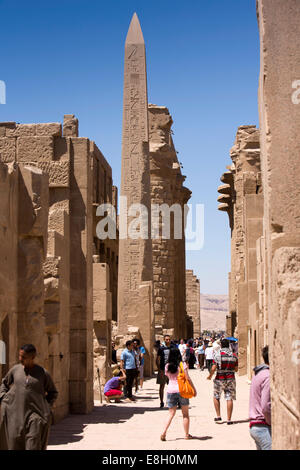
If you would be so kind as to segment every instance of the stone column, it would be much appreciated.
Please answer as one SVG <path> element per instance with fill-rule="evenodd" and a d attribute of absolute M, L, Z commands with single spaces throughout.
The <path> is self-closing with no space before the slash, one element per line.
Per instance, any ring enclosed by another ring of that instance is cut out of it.
<path fill-rule="evenodd" d="M 68 130 L 67 136 L 70 146 L 70 162 L 72 167 L 70 182 L 70 279 L 70 408 L 72 413 L 83 413 L 90 412 L 93 407 L 93 286 L 93 264 L 92 259 L 93 235 L 92 176 L 91 170 L 90 139 L 77 137 L 76 122 L 73 134 L 69 134 L 69 126 L 64 125 Z M 65 118 L 65 123 L 69 124 L 70 120 Z"/>
<path fill-rule="evenodd" d="M 187 324 L 185 286 L 185 257 L 184 206 L 190 197 L 191 192 L 183 186 L 185 179 L 181 172 L 181 168 L 173 142 L 171 126 L 173 122 L 169 111 L 166 107 L 149 104 L 150 163 L 151 202 L 155 210 L 157 220 L 152 219 L 152 224 L 157 233 L 152 238 L 153 268 L 154 304 L 155 323 L 157 338 L 166 333 L 170 334 L 176 338 L 180 336 L 186 337 Z M 169 224 L 170 234 L 164 233 L 165 229 Z M 181 238 L 177 239 L 178 229 L 181 229 Z M 174 220 L 176 220 L 176 231 L 174 231 Z"/>
<path fill-rule="evenodd" d="M 262 168 L 262 176 L 264 192 L 264 234 L 267 254 L 266 263 L 268 290 L 268 310 L 271 382 L 273 449 L 300 450 L 300 363 L 299 359 L 300 319 L 300 189 L 299 181 L 300 165 L 299 151 L 300 145 L 299 127 L 300 123 L 300 37 L 299 33 L 300 15 L 300 4 L 298 0 L 258 0 L 257 4 L 261 45 L 261 67 L 259 91 L 259 111 L 261 134 Z"/>
<path fill-rule="evenodd" d="M 134 14 L 128 32 L 125 45 L 124 99 L 123 120 L 122 155 L 121 198 L 127 197 L 126 203 L 128 210 L 134 204 L 143 204 L 148 213 L 143 219 L 145 223 L 144 228 L 140 227 L 135 238 L 127 232 L 134 217 L 126 217 L 126 210 L 120 200 L 120 232 L 119 255 L 118 293 L 118 321 L 119 333 L 126 334 L 130 325 L 138 327 L 147 353 L 145 357 L 145 374 L 152 374 L 152 352 L 154 341 L 153 296 L 152 287 L 153 274 L 152 265 L 151 220 L 150 178 L 149 161 L 148 114 L 145 48 L 144 40 L 137 15 Z M 137 210 L 137 217 L 143 215 Z"/>
<path fill-rule="evenodd" d="M 196 275 L 194 275 L 193 270 L 186 270 L 186 295 L 187 315 L 191 318 L 193 325 L 193 337 L 199 337 L 201 334 L 200 306 L 200 282 Z"/>
<path fill-rule="evenodd" d="M 247 373 L 250 377 L 252 367 L 257 366 L 260 333 L 257 285 L 256 252 L 256 241 L 262 234 L 263 201 L 261 184 L 260 163 L 259 130 L 254 126 L 240 126 L 237 133 L 235 143 L 231 150 L 232 165 L 228 167 L 229 171 L 224 174 L 221 179 L 224 184 L 217 189 L 222 194 L 217 198 L 220 203 L 219 210 L 228 212 L 231 231 L 231 268 L 229 289 L 230 293 L 230 309 L 227 327 L 234 334 L 234 323 L 236 317 L 237 321 L 235 334 L 238 334 L 239 344 L 239 375 Z"/>
<path fill-rule="evenodd" d="M 101 385 L 104 386 L 107 380 L 112 377 L 111 370 L 111 356 L 112 352 L 111 343 L 111 339 L 112 301 L 112 294 L 110 290 L 109 268 L 108 264 L 99 262 L 99 256 L 93 256 L 93 308 L 94 330 L 94 396 L 99 400 L 99 382 L 97 368 L 99 369 Z"/>
<path fill-rule="evenodd" d="M 19 169 L 13 161 L 6 163 L 3 162 L 4 156 L 1 151 L 0 156 L 0 211 L 1 217 L 0 250 L 1 267 L 0 272 L 0 340 L 4 342 L 5 354 L 1 359 L 0 372 L 0 379 L 2 379 L 11 367 L 16 363 L 17 345 L 18 341 L 16 332 L 17 318 L 17 264 L 18 258 L 17 254 L 18 240 L 18 189 Z M 0 147 L 4 148 L 4 143 L 2 138 L 0 138 Z"/>

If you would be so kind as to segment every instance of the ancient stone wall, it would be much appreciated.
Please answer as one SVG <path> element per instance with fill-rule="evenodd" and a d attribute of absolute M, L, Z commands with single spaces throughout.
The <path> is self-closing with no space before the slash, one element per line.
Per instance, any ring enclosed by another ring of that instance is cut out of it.
<path fill-rule="evenodd" d="M 0 123 L 1 190 L 3 194 L 1 211 L 4 230 L 2 247 L 7 250 L 10 244 L 11 258 L 9 264 L 3 255 L 1 269 L 1 291 L 6 288 L 6 279 L 10 279 L 9 297 L 5 300 L 2 295 L 1 338 L 6 342 L 8 354 L 8 364 L 2 367 L 2 373 L 16 361 L 18 349 L 22 344 L 30 342 L 36 345 L 38 353 L 37 361 L 49 370 L 59 391 L 58 399 L 55 405 L 55 420 L 59 419 L 69 412 L 90 412 L 93 406 L 93 254 L 93 158 L 97 151 L 89 139 L 78 137 L 78 120 L 72 115 L 65 115 L 63 127 L 59 123 L 33 124 Z"/>
<path fill-rule="evenodd" d="M 157 220 L 157 225 L 152 219 L 152 225 L 157 231 L 156 236 L 152 237 L 154 304 L 155 327 L 157 337 L 167 332 L 176 338 L 187 335 L 186 296 L 185 263 L 184 211 L 184 206 L 190 197 L 191 193 L 183 184 L 185 178 L 182 174 L 173 142 L 171 127 L 173 122 L 167 107 L 149 104 L 150 166 L 151 198 L 152 207 L 156 205 L 161 207 L 165 205 L 165 215 L 161 212 Z M 169 234 L 163 235 L 169 220 L 170 228 Z M 177 224 L 178 236 L 174 230 L 174 218 Z"/>
<path fill-rule="evenodd" d="M 93 310 L 92 306 L 93 298 L 93 266 L 92 262 L 93 248 L 93 218 L 92 201 L 93 189 L 92 166 L 90 152 L 91 144 L 88 138 L 78 137 L 78 122 L 73 116 L 65 116 L 64 123 L 64 135 L 68 135 L 65 140 L 70 146 L 71 173 L 70 184 L 70 262 L 70 403 L 71 411 L 83 413 L 91 411 L 93 404 Z"/>
<path fill-rule="evenodd" d="M 236 321 L 236 328 L 227 324 L 227 328 L 239 336 L 239 375 L 247 373 L 250 378 L 252 368 L 258 363 L 263 339 L 263 328 L 262 315 L 259 310 L 259 302 L 257 288 L 257 241 L 262 235 L 263 201 L 261 180 L 260 163 L 259 132 L 255 126 L 239 126 L 235 142 L 231 152 L 232 166 L 228 167 L 229 171 L 225 173 L 221 179 L 225 183 L 217 189 L 221 194 L 218 199 L 220 203 L 219 209 L 228 212 L 231 231 L 231 272 L 229 278 L 230 318 Z"/>
<path fill-rule="evenodd" d="M 15 363 L 16 359 L 17 340 L 16 335 L 10 335 L 11 331 L 16 332 L 17 328 L 17 259 L 18 237 L 18 189 L 19 169 L 13 160 L 11 163 L 4 163 L 0 162 L 0 207 L 1 221 L 0 244 L 0 259 L 2 260 L 0 274 L 0 284 L 1 288 L 0 293 L 0 339 L 5 343 L 5 357 L 2 357 L 0 368 L 1 378 L 5 375 L 10 367 Z M 3 140 L 0 138 L 1 145 L 3 150 Z M 0 154 L 0 158 L 4 160 L 3 154 Z M 0 133 L 3 128 L 0 126 Z"/>
<path fill-rule="evenodd" d="M 299 359 L 300 319 L 300 192 L 299 180 L 300 164 L 299 153 L 300 137 L 299 133 L 300 113 L 299 87 L 300 47 L 299 25 L 300 21 L 300 3 L 296 0 L 258 0 L 257 5 L 261 46 L 261 66 L 259 92 L 259 112 L 261 135 L 262 182 L 264 190 L 264 234 L 265 255 L 260 258 L 262 271 L 266 273 L 267 294 L 264 299 L 267 303 L 268 341 L 270 348 L 271 389 L 272 409 L 272 449 L 300 449 L 300 363 Z"/>
<path fill-rule="evenodd" d="M 112 377 L 111 364 L 111 352 L 112 324 L 111 325 L 112 315 L 112 294 L 110 290 L 110 282 L 109 267 L 107 263 L 99 263 L 99 257 L 94 256 L 93 271 L 93 306 L 94 310 L 93 314 L 94 322 L 94 398 L 100 398 L 100 393 L 99 386 L 103 387 L 107 380 Z"/>
<path fill-rule="evenodd" d="M 68 324 L 69 320 L 68 295 L 68 246 L 65 242 L 65 236 L 68 231 L 67 208 L 69 195 L 68 191 L 69 165 L 66 159 L 62 162 L 55 158 L 55 152 L 60 152 L 61 125 L 57 123 L 45 124 L 28 124 L 2 123 L 2 146 L 7 149 L 14 147 L 14 152 L 11 159 L 19 169 L 18 196 L 14 209 L 18 216 L 17 234 L 18 238 L 16 263 L 18 268 L 11 273 L 17 282 L 16 301 L 16 330 L 10 327 L 9 342 L 15 336 L 14 349 L 10 355 L 13 359 L 9 361 L 9 366 L 16 362 L 18 350 L 22 344 L 32 342 L 37 348 L 38 353 L 37 360 L 49 370 L 60 392 L 55 409 L 55 420 L 67 414 L 69 410 L 69 335 Z M 63 252 L 63 258 L 59 257 Z"/>
<path fill-rule="evenodd" d="M 104 238 L 99 237 L 98 225 L 102 220 L 103 224 L 103 231 L 107 233 L 108 227 L 104 227 L 104 223 L 107 219 L 109 207 L 103 207 L 102 215 L 97 214 L 98 206 L 108 204 L 113 206 L 115 213 L 110 215 L 117 216 L 117 188 L 112 185 L 112 171 L 110 166 L 101 152 L 96 145 L 92 141 L 91 146 L 91 151 L 93 175 L 93 289 L 94 301 L 93 305 L 94 309 L 94 392 L 97 399 L 99 398 L 99 375 L 101 386 L 111 377 L 111 321 L 117 319 L 117 294 L 118 272 L 118 230 L 116 225 L 113 236 L 108 236 Z"/>
<path fill-rule="evenodd" d="M 1 369 L 1 376 L 5 375 L 10 368 L 18 361 L 18 348 L 31 338 L 38 348 L 40 361 L 45 362 L 48 355 L 48 344 L 47 337 L 39 334 L 45 329 L 43 264 L 47 242 L 48 192 L 48 177 L 40 170 L 28 165 L 18 164 L 13 160 L 8 163 L 0 162 L 0 189 L 1 236 L 0 243 L 1 257 L 0 284 L 1 288 L 0 303 L 1 314 L 0 321 L 0 337 L 6 347 L 6 357 Z M 1 139 L 1 144 L 5 148 L 4 135 Z M 7 130 L 3 122 L 0 129 Z M 3 152 L 0 159 L 6 160 Z"/>
<path fill-rule="evenodd" d="M 193 270 L 186 270 L 186 295 L 187 315 L 191 318 L 193 325 L 193 333 L 188 337 L 201 337 L 201 329 L 200 306 L 200 282 L 196 275 L 194 275 Z"/>
<path fill-rule="evenodd" d="M 109 289 L 112 294 L 112 319 L 117 322 L 117 295 L 118 273 L 118 240 L 119 234 L 117 225 L 115 231 L 115 238 L 107 237 L 100 240 L 96 231 L 98 222 L 107 218 L 107 211 L 100 216 L 96 214 L 98 205 L 111 204 L 115 211 L 115 216 L 117 216 L 117 188 L 113 186 L 112 173 L 112 169 L 103 155 L 96 145 L 92 141 L 91 146 L 91 152 L 93 172 L 93 218 L 94 234 L 93 232 L 94 241 L 93 254 L 99 257 L 99 262 L 108 264 L 109 268 Z"/>

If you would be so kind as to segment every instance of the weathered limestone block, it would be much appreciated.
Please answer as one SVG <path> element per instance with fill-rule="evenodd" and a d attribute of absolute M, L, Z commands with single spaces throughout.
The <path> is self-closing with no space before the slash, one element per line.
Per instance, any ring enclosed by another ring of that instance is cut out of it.
<path fill-rule="evenodd" d="M 53 160 L 54 146 L 53 137 L 51 136 L 33 137 L 29 136 L 27 137 L 19 137 L 17 145 L 17 158 L 19 162 L 45 162 Z"/>
<path fill-rule="evenodd" d="M 175 239 L 173 226 L 170 216 L 166 215 L 158 220 L 152 219 L 152 227 L 157 231 L 152 241 L 152 251 L 154 291 L 154 302 L 155 324 L 163 324 L 163 328 L 172 330 L 175 336 L 187 335 L 186 327 L 187 321 L 186 313 L 185 292 L 186 287 L 184 254 L 185 248 L 184 233 L 181 245 Z M 150 145 L 150 168 L 151 202 L 160 208 L 164 205 L 168 209 L 176 206 L 180 208 L 179 219 L 180 225 L 184 225 L 183 217 L 184 213 L 183 207 L 187 202 L 191 194 L 183 185 L 185 178 L 182 174 L 171 134 L 172 117 L 166 107 L 150 104 L 148 108 Z M 171 229 L 167 235 L 164 231 L 168 225 Z M 160 308 L 161 301 L 157 299 L 161 299 L 164 305 Z M 184 262 L 177 262 L 181 258 Z"/>
<path fill-rule="evenodd" d="M 36 135 L 36 131 L 37 125 L 35 124 L 19 124 L 13 123 L 13 125 L 6 128 L 6 136 L 9 137 L 23 137 L 34 136 Z"/>
<path fill-rule="evenodd" d="M 44 365 L 48 355 L 48 340 L 45 334 L 44 297 L 43 263 L 46 251 L 47 243 L 48 195 L 48 176 L 38 169 L 20 164 L 20 175 L 18 189 L 18 206 L 19 210 L 18 225 L 19 234 L 18 249 L 18 263 L 17 276 L 18 280 L 17 307 L 17 331 L 19 344 L 34 343 L 38 352 L 38 361 Z"/>
<path fill-rule="evenodd" d="M 82 349 L 80 353 L 70 352 L 70 410 L 74 413 L 85 413 L 91 411 L 93 404 L 93 314 L 92 310 L 93 294 L 93 265 L 92 261 L 93 233 L 92 204 L 92 178 L 90 160 L 89 139 L 72 137 L 70 143 L 72 148 L 70 165 L 72 169 L 70 181 L 70 337 L 78 338 L 76 330 L 82 330 L 81 334 L 86 335 L 86 348 Z"/>
<path fill-rule="evenodd" d="M 60 259 L 59 257 L 51 256 L 47 256 L 46 260 L 44 261 L 43 266 L 44 278 L 57 278 L 59 274 L 59 263 Z"/>
<path fill-rule="evenodd" d="M 1 161 L 5 163 L 14 162 L 16 159 L 16 138 L 12 137 L 0 137 L 0 157 Z"/>
<path fill-rule="evenodd" d="M 52 206 L 49 215 L 49 230 L 55 231 L 58 233 L 63 234 L 64 222 L 64 211 L 59 208 L 57 208 L 54 206 L 53 208 Z"/>
<path fill-rule="evenodd" d="M 193 270 L 186 270 L 186 294 L 187 314 L 190 318 L 192 322 L 193 326 L 193 335 L 189 337 L 199 337 L 201 334 L 200 304 L 200 284 L 199 280 L 195 274 L 194 276 Z"/>
<path fill-rule="evenodd" d="M 51 188 L 58 187 L 58 188 L 65 187 L 69 187 L 70 173 L 70 165 L 68 161 L 55 162 L 51 161 L 45 162 L 37 162 L 37 166 L 43 170 L 43 172 L 47 173 L 49 177 L 49 185 Z M 33 163 L 30 164 L 33 165 Z"/>
<path fill-rule="evenodd" d="M 60 257 L 48 256 L 43 264 L 44 282 L 44 292 L 45 302 L 51 303 L 60 301 L 59 282 L 59 266 L 61 259 Z"/>
<path fill-rule="evenodd" d="M 112 310 L 111 293 L 109 290 L 109 268 L 107 264 L 103 263 L 93 263 L 93 311 L 93 315 L 94 321 L 112 321 Z"/>
<path fill-rule="evenodd" d="M 57 278 L 51 277 L 44 280 L 44 290 L 45 300 L 47 300 L 51 302 L 59 302 L 59 281 Z"/>
<path fill-rule="evenodd" d="M 300 416 L 299 371 L 299 339 L 297 333 L 300 328 L 300 278 L 299 274 L 300 260 L 300 247 L 282 247 L 275 251 L 272 266 L 272 294 L 273 298 L 272 321 L 270 321 L 271 354 L 271 376 L 272 408 L 272 425 L 274 429 L 275 445 L 277 449 L 298 449 L 300 442 L 299 420 Z M 282 425 L 287 433 L 282 440 L 277 433 Z M 281 370 L 288 370 L 288 374 L 277 373 Z"/>
<path fill-rule="evenodd" d="M 75 116 L 71 114 L 72 115 L 64 115 L 63 132 L 63 136 L 66 137 L 78 137 L 78 120 Z"/>
<path fill-rule="evenodd" d="M 54 302 L 48 301 L 46 301 L 44 306 L 45 322 L 45 331 L 46 331 L 48 335 L 53 335 L 59 332 L 60 322 L 60 306 L 59 302 L 55 301 Z"/>
<path fill-rule="evenodd" d="M 39 123 L 37 124 L 36 125 L 36 135 L 39 136 L 56 136 L 61 137 L 62 135 L 62 127 L 61 123 Z"/>
<path fill-rule="evenodd" d="M 19 297 L 18 310 L 25 312 L 42 312 L 43 306 L 43 292 L 44 288 L 43 284 L 42 265 L 47 243 L 48 196 L 48 177 L 36 168 L 21 166 L 20 170 L 19 189 L 19 215 L 18 222 L 19 233 L 18 256 L 18 281 Z M 28 214 L 27 218 L 24 214 Z"/>
<path fill-rule="evenodd" d="M 36 239 L 32 238 L 24 238 L 19 241 L 18 252 L 18 269 L 19 283 L 18 287 L 19 293 L 19 297 L 18 306 L 19 310 L 28 312 L 42 312 L 44 296 L 44 286 L 43 279 L 41 276 L 43 257 L 43 249 L 40 240 Z"/>
<path fill-rule="evenodd" d="M 33 236 L 38 236 L 42 235 L 46 243 L 47 239 L 48 213 L 49 198 L 48 181 L 48 175 L 37 168 L 32 166 L 20 164 L 20 169 L 22 176 L 19 185 L 20 196 L 19 223 L 19 230 L 20 234 L 29 234 Z M 31 217 L 29 218 L 23 215 L 26 211 L 31 213 Z"/>
<path fill-rule="evenodd" d="M 17 279 L 16 275 L 17 269 L 18 224 L 18 190 L 19 168 L 13 163 L 7 164 L 0 162 L 0 222 L 1 226 L 0 237 L 0 258 L 1 262 L 0 277 L 0 339 L 4 342 L 6 351 L 5 363 L 0 366 L 0 373 L 2 378 L 11 366 L 15 363 L 17 342 L 16 333 L 16 321 L 17 301 Z"/>
<path fill-rule="evenodd" d="M 299 93 L 300 39 L 298 32 L 300 17 L 300 4 L 295 0 L 278 1 L 258 0 L 257 7 L 261 45 L 261 67 L 259 91 L 259 113 L 261 133 L 262 163 L 262 177 L 264 192 L 264 231 L 266 251 L 267 256 L 265 260 L 267 288 L 266 300 L 268 313 L 268 341 L 271 347 L 271 368 L 275 367 L 271 377 L 272 397 L 272 449 L 300 449 L 300 408 L 299 404 L 300 388 L 299 379 L 300 363 L 294 360 L 295 356 L 292 350 L 294 339 L 300 337 L 298 289 L 300 273 L 299 253 L 300 243 L 300 209 L 299 202 L 300 192 L 298 175 L 300 170 L 299 153 L 300 138 L 298 130 L 300 119 Z M 278 353 L 285 350 L 284 358 L 280 358 Z M 283 376 L 281 367 L 283 363 L 286 372 Z"/>

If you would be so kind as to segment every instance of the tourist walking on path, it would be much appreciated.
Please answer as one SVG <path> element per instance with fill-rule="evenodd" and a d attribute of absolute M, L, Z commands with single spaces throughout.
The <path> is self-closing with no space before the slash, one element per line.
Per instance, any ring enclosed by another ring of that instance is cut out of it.
<path fill-rule="evenodd" d="M 250 429 L 250 434 L 256 444 L 257 450 L 271 450 L 272 446 L 271 427 L 271 408 L 270 385 L 269 357 L 268 350 L 268 346 L 265 346 L 262 350 L 262 355 L 265 363 L 254 368 L 254 375 L 251 382 L 249 407 Z"/>
<path fill-rule="evenodd" d="M 209 372 L 210 372 L 212 366 L 214 355 L 214 351 L 213 347 L 212 342 L 209 342 L 208 346 L 205 350 L 205 354 L 206 364 L 207 367 Z"/>
<path fill-rule="evenodd" d="M 187 365 L 189 364 L 190 354 L 190 348 L 188 342 L 187 342 L 185 346 L 186 346 L 183 352 L 182 357 L 183 362 L 187 363 Z"/>
<path fill-rule="evenodd" d="M 194 349 L 195 358 L 196 362 L 196 368 L 198 369 L 200 367 L 199 364 L 199 352 L 200 346 L 198 343 Z"/>
<path fill-rule="evenodd" d="M 187 364 L 181 361 L 180 351 L 177 349 L 171 349 L 169 356 L 169 360 L 165 367 L 165 373 L 169 380 L 167 391 L 167 405 L 169 409 L 169 413 L 163 432 L 160 437 L 162 441 L 166 441 L 166 433 L 176 413 L 177 406 L 179 405 L 181 409 L 183 418 L 183 424 L 185 435 L 185 439 L 190 439 L 194 438 L 189 434 L 189 427 L 190 423 L 189 414 L 189 399 L 181 397 L 179 391 L 178 376 L 181 364 L 183 367 L 186 378 L 190 383 L 194 391 L 194 397 L 197 393 L 193 383 L 189 376 Z"/>
<path fill-rule="evenodd" d="M 19 359 L 20 363 L 12 367 L 2 381 L 0 388 L 0 401 L 1 405 L 0 426 L 0 450 L 46 450 L 51 423 L 51 408 L 58 394 L 51 377 L 47 371 L 42 367 L 34 363 L 36 355 L 36 348 L 31 344 L 27 344 L 22 346 L 19 352 Z"/>
<path fill-rule="evenodd" d="M 220 399 L 223 390 L 227 406 L 227 424 L 233 424 L 231 420 L 233 408 L 233 402 L 236 398 L 236 388 L 235 373 L 238 369 L 238 357 L 233 353 L 229 347 L 229 341 L 226 339 L 221 339 L 221 350 L 215 355 L 208 379 L 209 381 L 217 370 L 216 378 L 214 380 L 214 404 L 217 416 L 216 415 L 215 421 L 221 421 L 222 419 L 220 415 Z"/>
<path fill-rule="evenodd" d="M 137 369 L 136 364 L 135 353 L 133 350 L 133 343 L 129 339 L 126 343 L 126 349 L 124 349 L 121 355 L 121 370 L 125 371 L 126 376 L 126 380 L 124 390 L 124 395 L 127 401 L 136 401 L 132 394 L 132 389 L 134 381 L 137 375 Z"/>
<path fill-rule="evenodd" d="M 115 344 L 116 343 L 112 342 L 112 362 L 113 364 L 117 364 L 117 352 L 115 348 Z"/>
<path fill-rule="evenodd" d="M 174 349 L 180 351 L 176 347 L 171 345 L 171 339 L 169 335 L 164 335 L 164 344 L 159 348 L 156 359 L 156 363 L 158 371 L 157 382 L 160 386 L 159 390 L 160 400 L 160 408 L 164 408 L 164 388 L 166 383 L 168 383 L 168 378 L 165 374 L 165 367 L 168 362 L 169 358 L 170 351 Z"/>
<path fill-rule="evenodd" d="M 205 352 L 204 345 L 202 341 L 201 340 L 198 350 L 198 358 L 200 370 L 202 371 L 204 370 L 204 366 Z"/>
<path fill-rule="evenodd" d="M 195 352 L 193 346 L 193 340 L 189 340 L 188 343 L 189 353 L 189 357 L 188 361 L 189 369 L 193 369 L 196 361 Z"/>
<path fill-rule="evenodd" d="M 139 377 L 139 381 L 140 389 L 142 390 L 144 378 L 144 356 L 146 353 L 146 351 L 144 347 L 140 345 L 140 340 L 138 339 L 134 339 L 133 341 L 135 353 L 136 353 L 136 360 L 138 371 Z M 138 390 L 138 375 L 136 378 L 136 393 Z"/>
<path fill-rule="evenodd" d="M 135 358 L 136 364 L 137 373 L 135 379 L 134 378 L 135 392 L 137 395 L 138 391 L 138 384 L 139 378 L 140 360 L 140 354 L 139 347 L 140 341 L 137 339 L 133 339 L 132 342 L 133 346 L 133 350 L 135 354 Z"/>
<path fill-rule="evenodd" d="M 180 351 L 182 358 L 184 353 L 184 352 L 186 348 L 186 344 L 183 338 L 181 338 L 180 341 L 180 343 L 178 347 Z"/>
<path fill-rule="evenodd" d="M 216 339 L 213 343 L 212 345 L 213 349 L 213 353 L 214 355 L 218 353 L 220 351 L 221 347 L 221 341 L 220 339 Z"/>

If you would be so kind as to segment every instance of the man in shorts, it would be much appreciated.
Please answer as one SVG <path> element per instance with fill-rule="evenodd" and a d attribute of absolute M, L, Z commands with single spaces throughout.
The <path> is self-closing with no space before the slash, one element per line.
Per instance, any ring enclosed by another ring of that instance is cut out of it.
<path fill-rule="evenodd" d="M 160 385 L 159 391 L 160 399 L 160 408 L 164 408 L 164 390 L 165 384 L 168 384 L 168 379 L 165 373 L 165 367 L 168 362 L 169 355 L 171 348 L 176 346 L 171 345 L 171 339 L 170 335 L 164 335 L 164 345 L 161 346 L 157 352 L 156 363 L 158 371 L 158 374 L 156 383 Z"/>
<path fill-rule="evenodd" d="M 238 369 L 238 358 L 232 351 L 229 346 L 229 340 L 225 339 L 221 339 L 221 348 L 219 352 L 215 354 L 210 372 L 207 378 L 209 381 L 217 370 L 216 378 L 214 380 L 214 404 L 217 416 L 214 421 L 221 421 L 222 419 L 220 415 L 220 398 L 223 390 L 227 406 L 227 425 L 233 424 L 231 419 L 233 408 L 233 402 L 236 398 L 236 388 L 235 373 Z"/>

